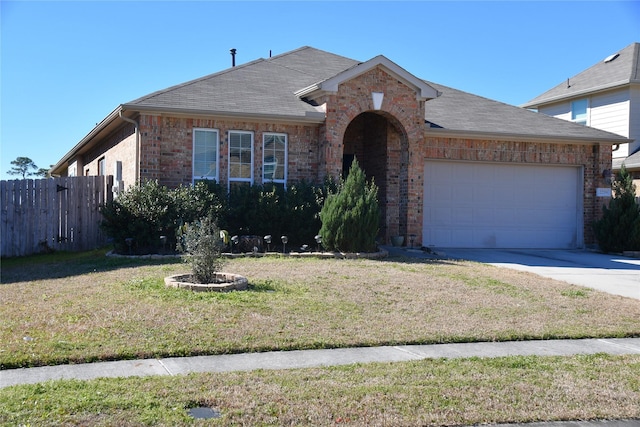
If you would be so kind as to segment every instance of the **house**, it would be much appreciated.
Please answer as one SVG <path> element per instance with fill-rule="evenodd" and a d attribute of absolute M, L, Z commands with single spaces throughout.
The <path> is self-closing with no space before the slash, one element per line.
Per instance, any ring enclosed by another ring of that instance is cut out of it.
<path fill-rule="evenodd" d="M 633 177 L 637 188 L 637 195 L 640 196 L 640 43 L 636 42 L 609 56 L 587 69 L 540 95 L 523 105 L 524 108 L 537 109 L 538 112 L 618 134 L 630 139 L 630 142 L 614 146 L 612 154 L 612 172 L 619 171 L 623 162 Z"/>
<path fill-rule="evenodd" d="M 52 168 L 53 175 L 114 173 L 122 187 L 150 178 L 170 187 L 210 178 L 228 186 L 270 183 L 282 185 L 301 180 L 320 182 L 327 176 L 338 177 L 354 158 L 378 186 L 382 214 L 380 235 L 387 243 L 391 236 L 402 235 L 417 245 L 441 247 L 538 248 L 577 248 L 594 243 L 591 225 L 605 200 L 597 189 L 608 186 L 602 174 L 611 167 L 611 147 L 629 143 L 625 137 L 507 105 L 418 78 L 382 55 L 360 62 L 307 46 L 280 55 L 260 59 L 153 93 L 118 106 Z"/>

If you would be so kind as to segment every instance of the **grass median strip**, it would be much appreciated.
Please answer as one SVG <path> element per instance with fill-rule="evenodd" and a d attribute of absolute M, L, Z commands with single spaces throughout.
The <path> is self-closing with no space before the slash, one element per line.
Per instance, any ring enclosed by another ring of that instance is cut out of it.
<path fill-rule="evenodd" d="M 170 425 L 174 426 L 203 425 L 204 421 L 193 420 L 188 410 L 195 407 L 212 408 L 221 418 L 207 420 L 205 425 L 312 425 L 317 426 L 343 424 L 360 426 L 417 425 L 468 425 L 486 423 L 539 421 L 546 420 L 640 418 L 640 384 L 637 374 L 640 370 L 640 356 L 613 356 L 598 354 L 572 357 L 505 357 L 490 359 L 436 359 L 411 362 L 359 364 L 329 368 L 242 372 L 219 374 L 193 374 L 185 376 L 114 379 L 52 381 L 40 384 L 15 386 L 0 390 L 0 425 Z"/>
<path fill-rule="evenodd" d="M 3 261 L 0 291 L 0 369 L 103 360 L 300 349 L 474 341 L 500 341 L 530 339 L 640 336 L 640 306 L 637 301 L 581 288 L 527 273 L 462 261 L 405 259 L 363 260 L 264 258 L 242 258 L 230 260 L 223 269 L 249 277 L 250 290 L 223 294 L 194 292 L 164 287 L 164 276 L 187 271 L 187 266 L 177 261 L 111 259 L 96 251 L 75 257 L 61 254 Z"/>

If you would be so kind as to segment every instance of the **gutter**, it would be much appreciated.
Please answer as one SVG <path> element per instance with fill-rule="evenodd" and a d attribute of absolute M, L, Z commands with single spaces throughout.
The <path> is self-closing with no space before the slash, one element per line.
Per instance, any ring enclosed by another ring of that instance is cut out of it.
<path fill-rule="evenodd" d="M 53 166 L 49 171 L 54 171 L 66 165 L 72 158 L 82 151 L 82 148 L 98 134 L 108 126 L 111 122 L 117 118 L 121 111 L 121 107 L 118 107 L 114 110 L 98 124 L 79 142 L 69 151 L 64 155 L 62 159 Z M 58 174 L 52 174 L 52 176 L 61 176 Z"/>
<path fill-rule="evenodd" d="M 325 113 L 322 111 L 305 111 L 304 115 L 296 115 L 253 113 L 227 111 L 205 110 L 190 109 L 182 108 L 182 109 L 166 107 L 151 107 L 128 104 L 122 105 L 123 111 L 128 109 L 147 114 L 168 115 L 175 117 L 190 117 L 195 116 L 206 117 L 210 117 L 214 116 L 219 119 L 224 119 L 235 120 L 242 119 L 254 121 L 269 122 L 284 122 L 288 123 L 292 122 L 314 124 L 322 124 L 325 120 Z"/>
<path fill-rule="evenodd" d="M 447 137 L 496 140 L 505 141 L 540 142 L 570 143 L 593 144 L 593 143 L 617 145 L 633 141 L 621 136 L 608 138 L 598 138 L 578 136 L 554 135 L 537 135 L 510 133 L 503 133 L 480 131 L 471 131 L 433 128 L 426 128 L 425 137 L 433 136 L 440 137 Z"/>
<path fill-rule="evenodd" d="M 119 117 L 126 122 L 133 124 L 135 128 L 134 127 L 136 149 L 135 160 L 135 184 L 139 183 L 140 177 L 140 139 L 139 124 L 137 121 L 128 118 L 123 115 L 124 110 L 120 109 L 119 113 Z"/>

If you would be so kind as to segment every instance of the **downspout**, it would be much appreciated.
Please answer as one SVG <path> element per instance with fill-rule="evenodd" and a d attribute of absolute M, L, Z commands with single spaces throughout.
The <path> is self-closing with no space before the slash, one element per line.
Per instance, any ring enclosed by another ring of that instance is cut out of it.
<path fill-rule="evenodd" d="M 140 143 L 139 126 L 138 122 L 132 119 L 126 118 L 128 117 L 123 116 L 123 110 L 120 110 L 119 117 L 126 122 L 133 124 L 135 128 L 134 130 L 136 142 L 135 167 L 135 184 L 138 184 L 140 180 Z"/>

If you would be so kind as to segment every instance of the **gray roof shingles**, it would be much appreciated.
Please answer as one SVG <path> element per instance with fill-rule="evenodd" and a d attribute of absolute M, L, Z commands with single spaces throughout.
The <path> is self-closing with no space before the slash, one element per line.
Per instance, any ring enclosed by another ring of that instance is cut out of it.
<path fill-rule="evenodd" d="M 583 95 L 590 92 L 598 91 L 632 83 L 640 83 L 640 43 L 635 42 L 617 52 L 618 56 L 610 62 L 601 61 L 576 75 L 568 79 L 568 86 L 566 81 L 545 92 L 523 105 L 526 108 L 535 108 L 544 104 Z"/>
<path fill-rule="evenodd" d="M 619 170 L 623 163 L 627 169 L 632 170 L 640 170 L 640 149 L 632 154 L 625 158 L 619 158 L 613 159 L 613 170 Z"/>
<path fill-rule="evenodd" d="M 426 120 L 438 127 L 454 131 L 467 132 L 481 132 L 489 134 L 504 134 L 522 136 L 539 137 L 578 138 L 626 141 L 624 137 L 607 132 L 552 117 L 546 115 L 485 98 L 435 83 L 427 82 L 443 94 L 439 97 L 425 103 Z"/>
<path fill-rule="evenodd" d="M 207 111 L 221 113 L 251 114 L 279 116 L 304 117 L 307 112 L 316 112 L 315 108 L 294 95 L 294 91 L 330 77 L 358 63 L 359 62 L 308 47 L 304 47 L 269 59 L 260 59 L 166 89 L 154 93 L 125 104 L 127 108 L 161 108 L 198 111 Z"/>
<path fill-rule="evenodd" d="M 294 117 L 304 117 L 309 113 L 317 111 L 314 107 L 295 96 L 295 91 L 327 79 L 360 63 L 354 60 L 310 47 L 304 47 L 267 59 L 260 59 L 153 93 L 122 105 L 127 109 L 155 109 L 202 112 L 274 116 Z M 425 82 L 443 93 L 440 97 L 426 102 L 426 120 L 444 129 L 454 131 L 517 135 L 523 136 L 562 137 L 627 141 L 623 137 L 505 104 L 434 83 Z"/>

